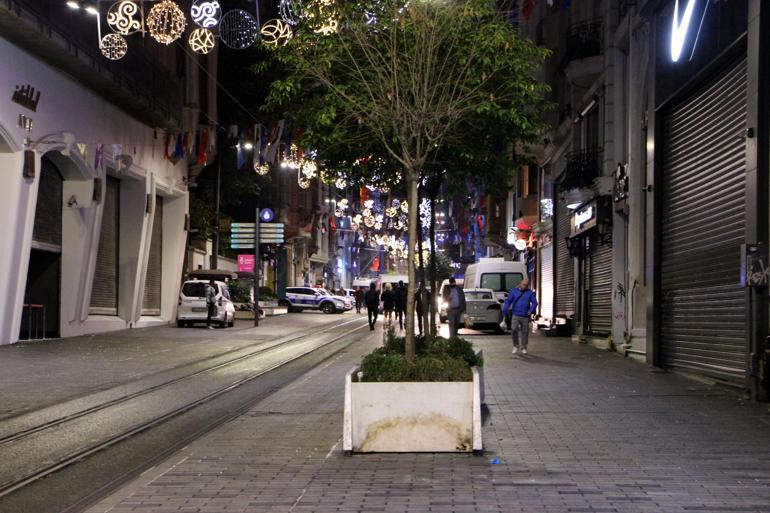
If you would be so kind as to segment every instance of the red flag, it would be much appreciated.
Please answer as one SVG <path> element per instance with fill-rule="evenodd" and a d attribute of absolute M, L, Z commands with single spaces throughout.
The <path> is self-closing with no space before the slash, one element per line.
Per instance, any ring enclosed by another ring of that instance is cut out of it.
<path fill-rule="evenodd" d="M 535 5 L 535 0 L 524 0 L 521 11 L 524 18 L 527 19 L 530 17 L 534 9 Z"/>
<path fill-rule="evenodd" d="M 206 164 L 207 160 L 208 136 L 208 130 L 202 130 L 200 136 L 200 140 L 196 162 L 198 164 Z"/>

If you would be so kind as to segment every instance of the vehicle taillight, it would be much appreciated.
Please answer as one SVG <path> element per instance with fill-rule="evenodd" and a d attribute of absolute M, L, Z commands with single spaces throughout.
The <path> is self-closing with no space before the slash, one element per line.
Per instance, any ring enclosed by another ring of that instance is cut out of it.
<path fill-rule="evenodd" d="M 492 304 L 487 307 L 488 310 L 500 310 L 501 308 L 500 304 Z"/>

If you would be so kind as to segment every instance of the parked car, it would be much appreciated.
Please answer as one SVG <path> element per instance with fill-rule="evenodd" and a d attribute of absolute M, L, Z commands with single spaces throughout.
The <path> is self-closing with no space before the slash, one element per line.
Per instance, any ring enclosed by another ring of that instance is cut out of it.
<path fill-rule="evenodd" d="M 442 281 L 439 290 L 439 294 L 436 299 L 438 308 L 439 315 L 439 319 L 441 323 L 447 323 L 447 305 L 443 299 L 443 294 L 446 287 L 448 287 L 449 282 L 448 278 Z M 456 278 L 456 285 L 462 289 L 464 281 L 462 278 Z"/>
<path fill-rule="evenodd" d="M 209 281 L 203 280 L 188 280 L 181 287 L 177 313 L 177 327 L 191 326 L 195 323 L 207 322 L 206 289 Z M 220 281 L 215 281 L 217 313 L 212 318 L 212 322 L 222 328 L 234 326 L 235 308 L 230 296 L 227 284 Z"/>
<path fill-rule="evenodd" d="M 327 295 L 336 299 L 339 299 L 343 301 L 345 306 L 344 308 L 346 312 L 347 311 L 352 310 L 354 305 L 354 298 L 349 296 L 345 295 L 336 294 L 325 289 L 321 288 L 317 288 L 322 294 Z"/>
<path fill-rule="evenodd" d="M 322 289 L 316 289 L 309 287 L 288 287 L 286 290 L 286 299 L 279 301 L 279 306 L 285 306 L 291 312 L 301 312 L 306 309 L 313 310 L 319 310 L 325 313 L 330 314 L 344 311 L 346 307 L 344 300 L 341 298 L 333 296 Z"/>
<path fill-rule="evenodd" d="M 491 289 L 464 289 L 466 301 L 466 312 L 464 316 L 465 326 L 470 329 L 487 330 L 493 330 L 498 333 L 502 332 L 500 325 L 501 319 L 501 306 L 495 296 L 495 292 Z"/>
<path fill-rule="evenodd" d="M 503 303 L 512 289 L 516 287 L 527 274 L 527 268 L 525 263 L 521 262 L 507 261 L 501 258 L 481 258 L 477 263 L 469 265 L 466 270 L 463 286 L 466 289 L 492 289 L 499 303 Z"/>

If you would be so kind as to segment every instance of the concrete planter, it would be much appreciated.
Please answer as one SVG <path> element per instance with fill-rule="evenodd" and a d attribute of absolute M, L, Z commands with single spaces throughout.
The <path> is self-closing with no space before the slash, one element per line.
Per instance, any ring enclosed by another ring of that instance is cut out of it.
<path fill-rule="evenodd" d="M 347 452 L 482 452 L 482 429 L 481 408 L 484 398 L 483 368 L 473 367 L 473 382 L 393 382 L 379 383 L 355 382 L 354 377 L 361 368 L 355 367 L 346 374 L 344 416 L 343 449 Z"/>

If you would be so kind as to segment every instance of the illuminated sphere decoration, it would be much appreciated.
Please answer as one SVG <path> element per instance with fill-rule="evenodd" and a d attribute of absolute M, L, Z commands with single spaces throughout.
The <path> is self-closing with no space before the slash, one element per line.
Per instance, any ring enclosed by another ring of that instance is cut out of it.
<path fill-rule="evenodd" d="M 215 37 L 212 31 L 204 28 L 197 28 L 191 32 L 188 41 L 188 43 L 193 52 L 204 55 L 209 53 L 215 48 Z"/>
<path fill-rule="evenodd" d="M 181 37 L 186 26 L 186 21 L 184 13 L 177 4 L 170 0 L 164 0 L 154 5 L 147 16 L 146 22 L 149 33 L 155 40 L 162 44 L 169 45 Z"/>
<path fill-rule="evenodd" d="M 293 35 L 292 29 L 290 25 L 284 21 L 279 19 L 273 19 L 266 22 L 261 28 L 262 40 L 265 44 L 274 46 L 276 47 L 286 45 Z"/>
<path fill-rule="evenodd" d="M 292 26 L 297 25 L 300 19 L 300 13 L 302 6 L 300 0 L 280 0 L 279 5 L 279 13 L 283 21 Z"/>
<path fill-rule="evenodd" d="M 259 39 L 259 28 L 257 22 L 249 12 L 240 9 L 228 11 L 222 18 L 219 27 L 219 37 L 225 45 L 232 49 L 241 50 L 251 47 Z"/>
<path fill-rule="evenodd" d="M 376 224 L 376 221 L 374 217 L 370 215 L 364 219 L 364 223 L 367 227 L 371 228 L 372 227 Z"/>
<path fill-rule="evenodd" d="M 128 0 L 123 0 L 113 4 L 109 9 L 107 13 L 106 19 L 108 26 L 118 34 L 129 35 L 142 30 L 140 7 L 134 1 Z"/>
<path fill-rule="evenodd" d="M 337 188 L 342 190 L 347 188 L 347 181 L 343 178 L 338 178 L 335 182 L 336 189 Z"/>
<path fill-rule="evenodd" d="M 118 34 L 111 33 L 104 36 L 100 43 L 100 49 L 102 53 L 107 59 L 114 60 L 118 60 L 125 56 L 127 52 L 128 46 L 125 38 Z"/>
<path fill-rule="evenodd" d="M 385 211 L 385 215 L 390 218 L 392 218 L 396 216 L 397 212 L 395 208 L 393 207 L 388 207 Z"/>
<path fill-rule="evenodd" d="M 298 179 L 298 184 L 301 189 L 307 189 L 309 188 L 311 184 L 311 180 L 308 178 L 304 176 L 300 176 Z"/>
<path fill-rule="evenodd" d="M 191 8 L 191 16 L 194 22 L 199 26 L 203 28 L 211 28 L 216 26 L 220 20 L 222 15 L 222 11 L 218 1 L 204 0 L 195 0 Z"/>
<path fill-rule="evenodd" d="M 408 204 L 406 200 L 405 200 L 401 203 L 400 207 L 401 209 L 404 213 L 408 213 L 409 207 L 408 209 Z"/>
<path fill-rule="evenodd" d="M 259 162 L 255 162 L 254 165 L 254 169 L 257 173 L 259 175 L 264 176 L 268 174 L 269 172 L 269 166 L 266 164 L 260 164 Z"/>

